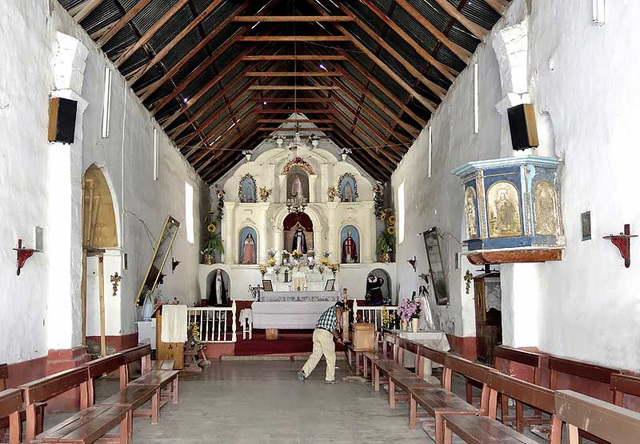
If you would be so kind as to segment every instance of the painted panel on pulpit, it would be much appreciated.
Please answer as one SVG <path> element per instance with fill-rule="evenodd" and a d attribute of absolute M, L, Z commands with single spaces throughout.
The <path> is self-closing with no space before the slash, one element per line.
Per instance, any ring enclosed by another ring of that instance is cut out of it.
<path fill-rule="evenodd" d="M 473 239 L 479 237 L 478 223 L 477 210 L 477 197 L 475 189 L 470 186 L 465 189 L 465 217 L 467 232 L 467 239 Z"/>
<path fill-rule="evenodd" d="M 283 249 L 289 252 L 291 252 L 296 249 L 302 253 L 305 254 L 314 248 L 313 229 L 313 223 L 308 215 L 304 213 L 291 213 L 285 218 L 283 226 L 284 242 Z"/>
<path fill-rule="evenodd" d="M 538 180 L 534 186 L 534 204 L 535 232 L 539 235 L 557 235 L 559 231 L 559 223 L 557 199 L 557 195 L 554 187 L 549 181 L 543 180 Z"/>
<path fill-rule="evenodd" d="M 239 192 L 239 201 L 243 203 L 254 203 L 257 201 L 256 194 L 257 189 L 255 180 L 251 174 L 247 174 L 240 180 L 238 194 Z"/>
<path fill-rule="evenodd" d="M 294 167 L 287 175 L 287 199 L 295 200 L 296 198 L 309 200 L 309 179 L 307 173 L 299 167 Z"/>
<path fill-rule="evenodd" d="M 489 215 L 489 237 L 506 237 L 522 235 L 522 227 L 520 211 L 520 201 L 517 189 L 513 183 L 506 181 L 499 181 L 491 185 L 487 193 L 487 203 Z"/>
<path fill-rule="evenodd" d="M 240 231 L 239 242 L 240 240 L 239 253 L 239 263 L 245 265 L 257 264 L 258 242 L 258 237 L 255 229 L 251 227 L 245 227 Z"/>
<path fill-rule="evenodd" d="M 355 202 L 358 197 L 357 183 L 354 175 L 350 173 L 344 173 L 340 178 L 338 182 L 338 195 L 341 202 Z"/>
<path fill-rule="evenodd" d="M 360 256 L 360 242 L 358 229 L 351 225 L 346 225 L 341 231 L 340 239 L 341 251 L 341 263 L 358 263 Z"/>

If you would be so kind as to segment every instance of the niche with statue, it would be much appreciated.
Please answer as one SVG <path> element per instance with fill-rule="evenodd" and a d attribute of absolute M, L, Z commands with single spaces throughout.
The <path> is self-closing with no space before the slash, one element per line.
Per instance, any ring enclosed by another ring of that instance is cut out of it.
<path fill-rule="evenodd" d="M 560 209 L 558 171 L 559 159 L 534 156 L 527 156 L 472 162 L 461 166 L 453 171 L 463 182 L 463 198 L 466 238 L 463 243 L 466 248 L 469 261 L 475 264 L 558 261 L 562 259 L 562 250 L 564 246 L 564 236 Z"/>

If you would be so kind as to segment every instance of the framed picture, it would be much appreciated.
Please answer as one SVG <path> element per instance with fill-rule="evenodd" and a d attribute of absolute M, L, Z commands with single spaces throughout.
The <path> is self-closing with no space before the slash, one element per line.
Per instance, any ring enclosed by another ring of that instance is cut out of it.
<path fill-rule="evenodd" d="M 437 227 L 435 227 L 423 233 L 430 270 L 429 271 L 437 305 L 449 305 L 449 298 L 445 271 L 444 268 L 439 241 L 440 237 Z"/>
<path fill-rule="evenodd" d="M 591 238 L 591 218 L 590 211 L 588 211 L 581 214 L 582 239 L 582 241 L 590 240 Z"/>
<path fill-rule="evenodd" d="M 273 291 L 272 282 L 271 280 L 262 280 L 262 284 L 264 291 L 271 292 Z"/>
<path fill-rule="evenodd" d="M 335 279 L 328 279 L 325 284 L 325 290 L 323 291 L 334 291 Z"/>

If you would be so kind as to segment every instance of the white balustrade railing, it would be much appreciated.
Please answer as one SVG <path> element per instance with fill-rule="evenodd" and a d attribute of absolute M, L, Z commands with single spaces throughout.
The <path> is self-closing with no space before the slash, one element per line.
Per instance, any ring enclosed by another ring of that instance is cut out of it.
<path fill-rule="evenodd" d="M 196 323 L 199 327 L 201 343 L 234 343 L 237 341 L 236 328 L 236 304 L 234 300 L 231 307 L 189 307 L 187 314 L 188 325 Z"/>
<path fill-rule="evenodd" d="M 397 306 L 359 306 L 356 299 L 353 304 L 354 318 L 354 323 L 360 322 L 358 320 L 359 318 L 361 323 L 373 323 L 376 331 L 381 330 L 383 326 L 382 317 L 383 308 L 389 315 L 393 315 L 397 311 Z"/>

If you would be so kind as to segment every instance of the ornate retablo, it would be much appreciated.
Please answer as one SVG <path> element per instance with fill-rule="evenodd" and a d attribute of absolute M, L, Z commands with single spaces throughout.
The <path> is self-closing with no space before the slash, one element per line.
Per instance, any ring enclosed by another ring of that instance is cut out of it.
<path fill-rule="evenodd" d="M 467 163 L 451 172 L 462 179 L 464 189 L 463 194 L 464 215 L 466 238 L 463 242 L 469 253 L 470 262 L 479 263 L 533 262 L 561 259 L 561 250 L 564 246 L 558 177 L 558 159 L 546 157 L 526 156 L 473 162 Z"/>

